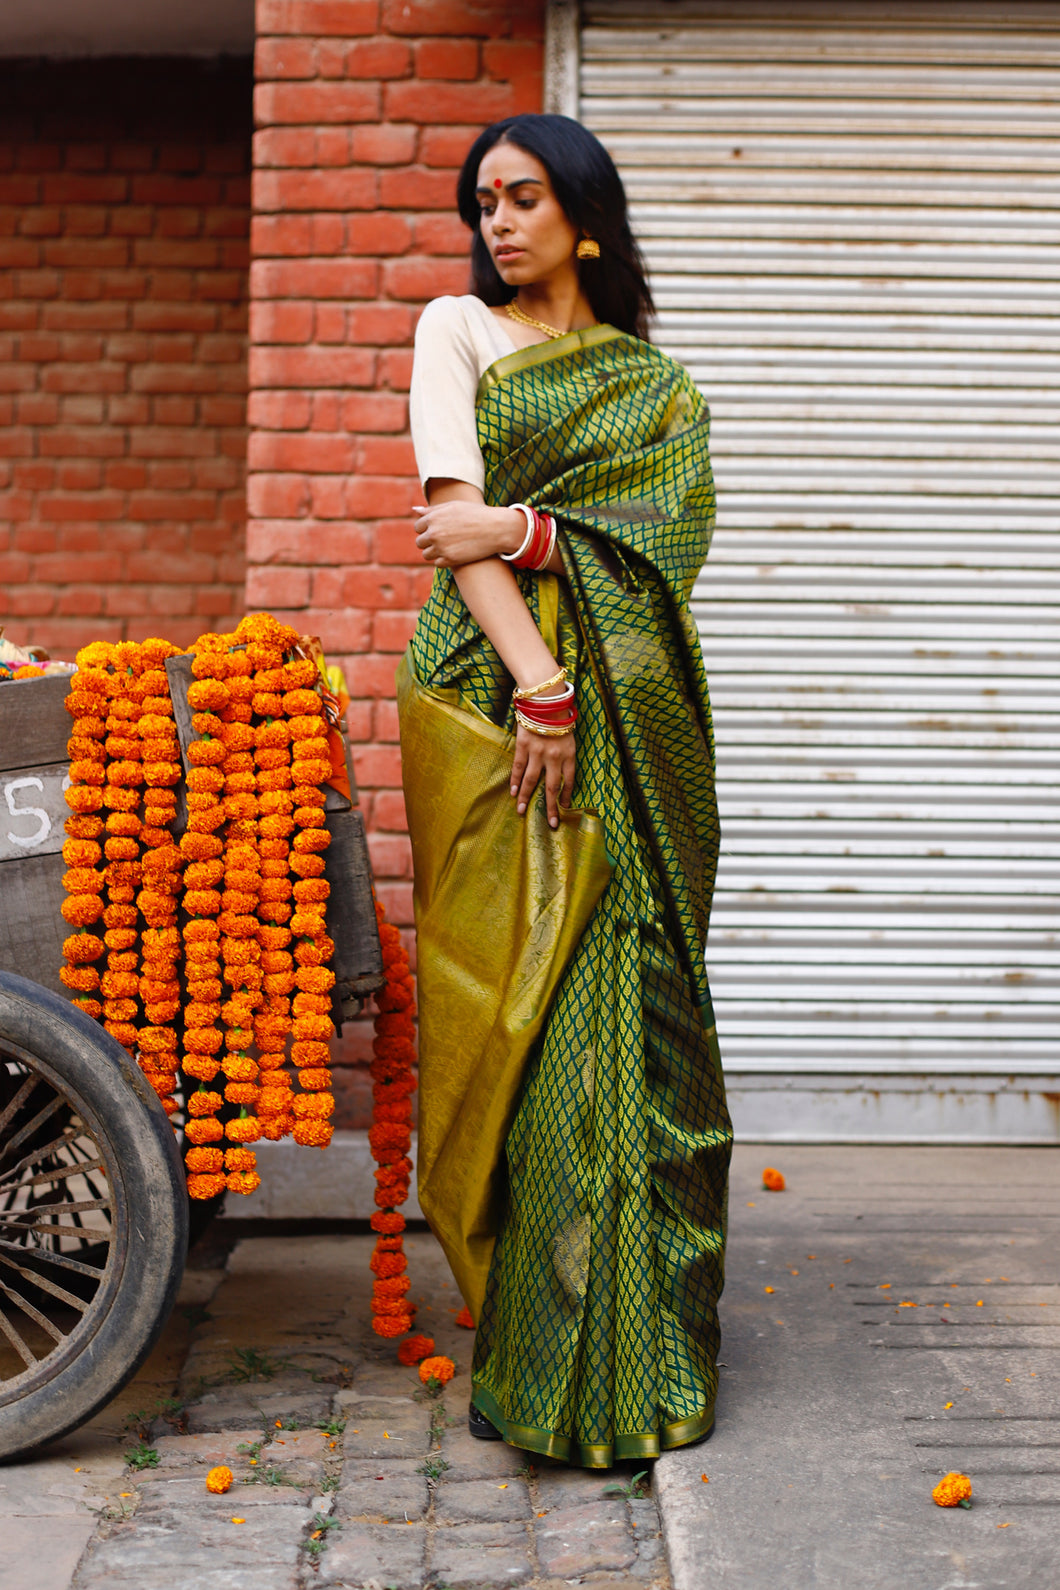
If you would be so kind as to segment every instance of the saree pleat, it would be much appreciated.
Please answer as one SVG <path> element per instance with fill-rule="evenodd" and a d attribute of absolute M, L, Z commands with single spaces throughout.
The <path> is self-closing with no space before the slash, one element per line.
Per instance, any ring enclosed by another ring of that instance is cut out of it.
<path fill-rule="evenodd" d="M 707 548 L 713 509 L 703 404 L 683 371 L 655 350 L 602 326 L 499 361 L 484 378 L 477 411 L 490 501 L 532 501 L 558 510 L 568 579 L 521 574 L 528 605 L 578 686 L 577 773 L 572 805 L 598 814 L 604 829 L 612 877 L 564 969 L 529 1057 L 507 1138 L 479 1148 L 497 1174 L 496 1231 L 474 1350 L 472 1399 L 514 1445 L 594 1468 L 651 1455 L 705 1435 L 713 1422 L 731 1132 L 703 957 L 718 838 L 707 689 L 686 600 Z M 511 730 L 510 678 L 445 572 L 438 575 L 409 650 L 416 676 L 427 689 L 444 690 Z M 424 1107 L 447 1071 L 446 1043 L 435 1039 L 420 1059 Z"/>

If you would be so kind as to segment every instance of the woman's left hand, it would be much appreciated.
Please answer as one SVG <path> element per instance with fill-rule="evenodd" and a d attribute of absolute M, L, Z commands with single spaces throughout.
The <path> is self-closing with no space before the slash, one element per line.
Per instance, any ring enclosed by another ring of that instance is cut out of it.
<path fill-rule="evenodd" d="M 436 567 L 458 567 L 517 550 L 524 539 L 526 524 L 523 514 L 517 509 L 492 507 L 467 501 L 454 500 L 440 502 L 431 507 L 414 507 L 417 546 L 426 562 Z"/>

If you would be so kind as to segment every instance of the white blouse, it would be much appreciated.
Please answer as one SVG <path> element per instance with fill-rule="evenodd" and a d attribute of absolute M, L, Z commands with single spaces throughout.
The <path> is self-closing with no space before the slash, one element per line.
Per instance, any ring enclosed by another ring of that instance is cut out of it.
<path fill-rule="evenodd" d="M 513 342 L 489 307 L 474 295 L 439 297 L 427 305 L 417 326 L 410 394 L 410 425 L 419 476 L 424 486 L 432 479 L 455 479 L 483 489 L 486 478 L 476 430 L 475 401 L 480 377 L 491 364 L 516 350 Z"/>

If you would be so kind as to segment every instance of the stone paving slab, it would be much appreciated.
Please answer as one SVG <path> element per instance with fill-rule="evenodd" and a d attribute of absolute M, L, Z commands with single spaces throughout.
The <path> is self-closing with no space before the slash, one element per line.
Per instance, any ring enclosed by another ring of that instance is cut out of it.
<path fill-rule="evenodd" d="M 898 1586 L 1033 1590 L 1055 1584 L 1060 1521 L 1060 1285 L 1055 1242 L 1060 1225 L 1060 1155 L 1051 1149 L 785 1148 L 742 1145 L 735 1156 L 721 1358 L 724 1365 L 716 1431 L 708 1443 L 664 1454 L 654 1472 L 675 1590 L 774 1590 L 781 1584 L 803 1590 L 892 1590 Z M 952 1468 L 973 1480 L 972 1509 L 939 1510 L 929 1498 L 934 1483 Z M 759 1171 L 768 1163 L 784 1170 L 788 1186 L 780 1195 L 762 1191 Z"/>

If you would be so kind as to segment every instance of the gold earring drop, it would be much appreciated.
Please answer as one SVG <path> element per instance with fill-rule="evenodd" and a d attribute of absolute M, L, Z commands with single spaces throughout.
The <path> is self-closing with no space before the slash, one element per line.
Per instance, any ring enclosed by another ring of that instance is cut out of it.
<path fill-rule="evenodd" d="M 580 240 L 576 249 L 576 258 L 581 259 L 599 259 L 601 251 L 599 243 L 592 238 L 586 237 Z"/>

